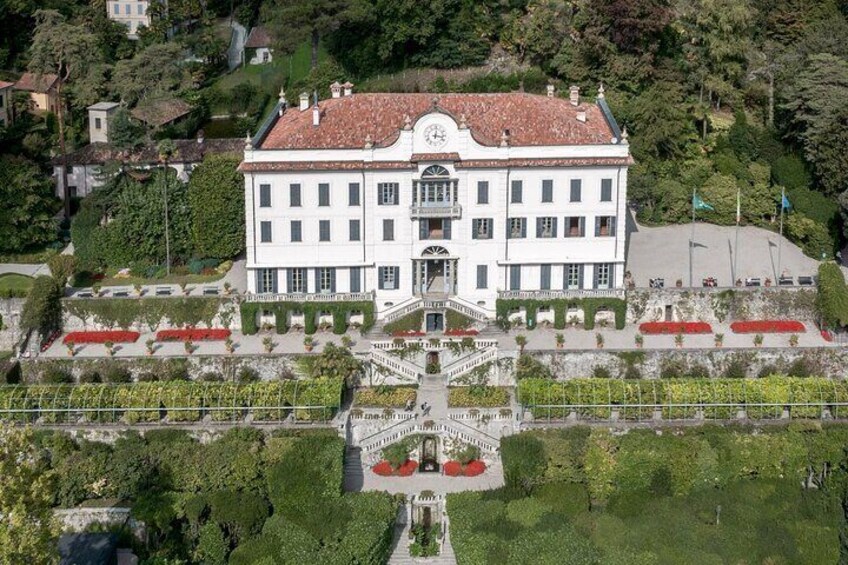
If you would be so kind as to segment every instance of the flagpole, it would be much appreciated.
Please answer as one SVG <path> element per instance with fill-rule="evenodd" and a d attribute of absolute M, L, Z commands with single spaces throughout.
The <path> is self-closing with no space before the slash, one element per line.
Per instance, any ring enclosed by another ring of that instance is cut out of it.
<path fill-rule="evenodd" d="M 735 286 L 735 281 L 738 277 L 738 267 L 739 245 L 739 231 L 741 216 L 741 189 L 737 186 L 737 205 L 736 222 L 735 239 L 733 263 L 733 273 L 732 275 L 733 279 L 730 286 Z"/>
<path fill-rule="evenodd" d="M 778 280 L 775 282 L 779 283 L 779 277 L 782 276 L 781 265 L 781 253 L 782 249 L 783 229 L 784 210 L 786 201 L 785 196 L 785 186 L 782 189 L 782 194 L 780 204 L 780 236 L 778 244 L 778 257 L 777 274 Z"/>
<path fill-rule="evenodd" d="M 693 253 L 694 249 L 695 227 L 696 188 L 697 187 L 693 187 L 692 206 L 692 221 L 691 236 L 689 244 L 689 287 L 694 289 L 693 278 Z"/>

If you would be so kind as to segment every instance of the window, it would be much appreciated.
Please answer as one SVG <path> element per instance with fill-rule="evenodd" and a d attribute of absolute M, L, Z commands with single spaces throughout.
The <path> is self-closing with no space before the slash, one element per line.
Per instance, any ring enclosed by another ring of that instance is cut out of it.
<path fill-rule="evenodd" d="M 131 15 L 131 6 L 130 4 L 126 4 L 125 7 L 125 14 L 127 15 Z"/>
<path fill-rule="evenodd" d="M 120 13 L 120 7 L 118 3 L 116 2 L 117 3 L 113 4 L 113 12 L 115 15 L 119 15 Z"/>
<path fill-rule="evenodd" d="M 564 237 L 584 237 L 585 233 L 585 217 L 570 216 L 572 217 L 565 217 Z"/>
<path fill-rule="evenodd" d="M 522 181 L 518 180 L 513 180 L 511 184 L 511 203 L 522 203 L 522 196 L 523 188 Z"/>
<path fill-rule="evenodd" d="M 145 9 L 144 4 L 140 3 L 137 6 L 137 14 L 140 15 L 144 15 L 145 13 Z"/>
<path fill-rule="evenodd" d="M 488 288 L 488 265 L 477 265 L 476 270 L 477 289 L 484 289 Z"/>
<path fill-rule="evenodd" d="M 490 239 L 494 236 L 492 232 L 493 220 L 490 218 L 479 218 L 472 220 L 472 239 Z"/>
<path fill-rule="evenodd" d="M 513 239 L 526 238 L 526 223 L 525 218 L 509 218 L 507 227 L 508 231 L 508 238 Z"/>
<path fill-rule="evenodd" d="M 542 181 L 542 197 L 541 201 L 544 203 L 549 203 L 553 202 L 553 180 L 548 179 Z"/>
<path fill-rule="evenodd" d="M 323 183 L 318 184 L 319 202 L 318 206 L 325 207 L 330 205 L 330 188 L 329 184 Z"/>
<path fill-rule="evenodd" d="M 277 273 L 276 269 L 259 269 L 257 272 L 257 293 L 277 293 Z"/>
<path fill-rule="evenodd" d="M 290 184 L 290 206 L 295 207 L 301 207 L 301 184 Z"/>
<path fill-rule="evenodd" d="M 399 267 L 378 267 L 378 288 L 384 290 L 396 290 L 398 287 L 399 271 Z"/>
<path fill-rule="evenodd" d="M 600 201 L 605 202 L 612 202 L 612 179 L 602 179 L 601 184 L 601 190 Z"/>
<path fill-rule="evenodd" d="M 521 269 L 520 265 L 509 265 L 509 290 L 520 290 L 521 284 Z"/>
<path fill-rule="evenodd" d="M 349 206 L 360 206 L 360 187 L 359 183 L 349 183 Z"/>
<path fill-rule="evenodd" d="M 0 108 L 4 107 L 4 95 L 0 94 Z"/>
<path fill-rule="evenodd" d="M 581 195 L 582 181 L 579 179 L 572 179 L 570 183 L 570 202 L 581 202 Z"/>
<path fill-rule="evenodd" d="M 378 183 L 378 205 L 395 205 L 399 204 L 399 183 Z"/>
<path fill-rule="evenodd" d="M 260 198 L 259 207 L 271 207 L 271 189 L 270 184 L 260 184 Z"/>
<path fill-rule="evenodd" d="M 270 221 L 261 221 L 260 224 L 260 242 L 272 242 L 272 225 Z"/>
<path fill-rule="evenodd" d="M 613 268 L 613 265 L 608 263 L 595 264 L 595 280 L 594 289 L 607 289 L 611 288 Z"/>
<path fill-rule="evenodd" d="M 74 198 L 78 196 L 78 191 L 77 187 L 73 185 L 69 185 L 69 193 L 70 197 Z"/>
<path fill-rule="evenodd" d="M 577 264 L 566 264 L 564 267 L 564 290 L 582 289 L 583 271 L 583 265 Z"/>
<path fill-rule="evenodd" d="M 360 241 L 361 237 L 360 230 L 360 220 L 356 219 L 351 219 L 353 220 L 349 220 L 349 241 Z"/>
<path fill-rule="evenodd" d="M 439 239 L 450 240 L 452 236 L 451 229 L 452 223 L 450 219 L 444 218 L 433 218 L 429 219 L 423 219 L 419 220 L 419 240 Z"/>
<path fill-rule="evenodd" d="M 291 242 L 302 242 L 302 224 L 300 220 L 292 220 L 291 223 Z"/>
<path fill-rule="evenodd" d="M 551 271 L 552 269 L 550 264 L 542 264 L 540 267 L 540 290 L 551 290 Z"/>
<path fill-rule="evenodd" d="M 601 216 L 595 218 L 595 237 L 610 237 L 615 235 L 615 216 Z"/>
<path fill-rule="evenodd" d="M 317 271 L 317 292 L 326 294 L 335 292 L 335 268 L 319 268 Z"/>
<path fill-rule="evenodd" d="M 326 242 L 330 241 L 330 220 L 319 220 L 319 241 Z"/>
<path fill-rule="evenodd" d="M 351 293 L 356 293 L 361 292 L 361 267 L 350 267 L 350 284 L 349 288 Z"/>
<path fill-rule="evenodd" d="M 266 50 L 265 49 L 262 53 L 262 62 L 265 63 L 269 62 L 270 58 L 270 53 Z"/>
<path fill-rule="evenodd" d="M 302 268 L 292 268 L 288 270 L 288 288 L 287 292 L 292 293 L 307 293 L 307 286 L 306 269 Z"/>
<path fill-rule="evenodd" d="M 477 204 L 489 204 L 489 186 L 488 181 L 479 181 L 477 185 Z"/>
<path fill-rule="evenodd" d="M 95 129 L 98 130 L 102 129 L 102 125 L 101 118 L 95 118 Z M 2 106 L 2 97 L 0 97 L 0 106 Z"/>
<path fill-rule="evenodd" d="M 557 229 L 557 219 L 554 217 L 539 217 L 537 220 L 537 229 L 536 238 L 555 238 Z"/>
<path fill-rule="evenodd" d="M 394 241 L 394 220 L 390 219 L 383 219 L 383 241 Z"/>

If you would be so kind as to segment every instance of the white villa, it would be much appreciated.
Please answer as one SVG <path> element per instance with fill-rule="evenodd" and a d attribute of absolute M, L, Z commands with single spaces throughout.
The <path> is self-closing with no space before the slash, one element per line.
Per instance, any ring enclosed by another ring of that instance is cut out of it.
<path fill-rule="evenodd" d="M 150 27 L 150 17 L 148 13 L 150 2 L 149 0 L 107 0 L 106 5 L 108 18 L 127 26 L 127 34 L 130 39 L 137 39 L 139 28 L 144 27 Z"/>
<path fill-rule="evenodd" d="M 595 101 L 581 99 L 578 87 L 572 87 L 568 98 L 558 97 L 551 86 L 547 96 L 518 93 L 486 94 L 353 94 L 351 84 L 332 84 L 332 98 L 319 102 L 302 93 L 298 107 L 288 107 L 283 100 L 247 146 L 240 169 L 245 175 L 248 288 L 262 301 L 309 301 L 374 300 L 376 319 L 427 306 L 427 330 L 442 330 L 444 321 L 432 301 L 482 319 L 494 319 L 496 299 L 618 296 L 624 287 L 626 186 L 628 167 L 632 164 L 626 132 L 621 132 L 605 101 L 602 86 Z"/>

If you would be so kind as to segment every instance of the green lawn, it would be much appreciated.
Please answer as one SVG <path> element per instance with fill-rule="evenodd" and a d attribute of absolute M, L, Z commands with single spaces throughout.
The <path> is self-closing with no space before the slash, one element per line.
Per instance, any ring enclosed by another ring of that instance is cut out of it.
<path fill-rule="evenodd" d="M 57 249 L 45 247 L 47 248 L 31 250 L 18 253 L 0 254 L 0 263 L 38 264 L 44 263 L 53 255 L 57 253 Z"/>
<path fill-rule="evenodd" d="M 10 292 L 16 293 L 27 293 L 33 284 L 33 280 L 31 277 L 23 275 L 10 273 L 0 275 L 0 296 L 5 295 Z"/>

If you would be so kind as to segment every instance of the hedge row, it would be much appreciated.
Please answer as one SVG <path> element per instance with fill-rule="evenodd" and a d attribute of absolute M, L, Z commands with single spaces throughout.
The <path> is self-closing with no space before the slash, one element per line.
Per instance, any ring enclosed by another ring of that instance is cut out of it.
<path fill-rule="evenodd" d="M 583 298 L 581 299 L 557 299 L 545 300 L 523 299 L 497 299 L 496 304 L 496 316 L 499 323 L 504 327 L 509 327 L 509 319 L 512 314 L 521 308 L 525 309 L 528 327 L 534 327 L 539 307 L 550 307 L 554 313 L 554 328 L 559 329 L 564 329 L 567 323 L 566 314 L 570 308 L 582 308 L 584 315 L 584 330 L 594 330 L 596 313 L 600 310 L 605 308 L 614 312 L 616 329 L 623 329 L 625 325 L 627 307 L 625 299 L 611 298 Z"/>
<path fill-rule="evenodd" d="M 128 329 L 137 323 L 143 323 L 153 332 L 167 319 L 172 327 L 192 327 L 204 325 L 211 327 L 222 306 L 228 299 L 217 297 L 151 297 L 142 299 L 101 298 L 91 299 L 69 299 L 61 301 L 65 312 L 83 321 L 92 319 L 99 325 L 109 329 L 119 328 Z M 227 316 L 226 312 L 221 312 L 222 321 Z"/>
<path fill-rule="evenodd" d="M 22 421 L 34 421 L 40 417 L 42 423 L 72 422 L 81 420 L 107 423 L 122 420 L 128 423 L 157 422 L 167 417 L 169 422 L 197 422 L 207 415 L 215 421 L 239 420 L 249 415 L 255 420 L 281 420 L 287 417 L 295 406 L 294 415 L 297 420 L 324 420 L 332 418 L 340 402 L 343 385 L 343 378 L 318 378 L 304 381 L 292 380 L 243 384 L 231 383 L 208 383 L 164 382 L 111 385 L 107 384 L 0 386 L 0 419 Z"/>
<path fill-rule="evenodd" d="M 317 330 L 317 317 L 323 312 L 331 314 L 333 318 L 333 333 L 342 335 L 347 329 L 347 317 L 355 312 L 362 313 L 363 317 L 362 332 L 368 331 L 374 324 L 374 302 L 366 301 L 338 302 L 297 302 L 285 301 L 283 302 L 245 302 L 240 305 L 242 332 L 247 335 L 258 333 L 257 314 L 261 311 L 268 311 L 274 314 L 276 322 L 276 333 L 283 334 L 289 330 L 288 321 L 289 313 L 302 313 L 304 317 L 304 330 L 306 334 L 314 334 Z"/>
<path fill-rule="evenodd" d="M 596 405 L 628 405 L 619 409 L 619 417 L 623 419 L 651 419 L 657 406 L 665 419 L 692 419 L 701 409 L 705 418 L 731 419 L 736 417 L 738 410 L 746 410 L 748 418 L 760 419 L 779 418 L 785 406 L 799 404 L 803 406 L 791 406 L 791 417 L 796 418 L 821 418 L 822 408 L 830 406 L 834 416 L 848 413 L 848 407 L 832 406 L 837 403 L 848 402 L 848 384 L 830 379 L 775 376 L 756 379 L 682 379 L 648 380 L 580 379 L 560 382 L 536 378 L 523 379 L 518 385 L 518 400 L 538 418 L 564 418 L 574 411 L 579 417 L 609 419 L 613 408 Z M 770 404 L 776 406 L 757 406 L 757 404 Z"/>

